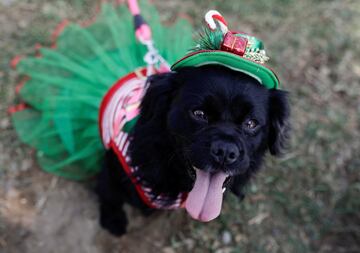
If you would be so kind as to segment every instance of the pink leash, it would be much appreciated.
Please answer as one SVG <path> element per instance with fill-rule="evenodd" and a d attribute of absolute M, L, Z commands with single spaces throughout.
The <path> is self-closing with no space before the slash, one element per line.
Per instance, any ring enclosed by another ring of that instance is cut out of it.
<path fill-rule="evenodd" d="M 154 71 L 162 73 L 170 71 L 170 66 L 165 60 L 159 53 L 157 49 L 155 48 L 154 43 L 152 38 L 152 34 L 150 26 L 149 26 L 141 15 L 139 6 L 137 0 L 128 0 L 128 5 L 130 12 L 134 18 L 135 31 L 135 35 L 139 42 L 146 46 L 148 51 L 144 57 L 144 61 L 148 64 L 148 69 L 147 74 L 149 75 L 154 74 Z"/>

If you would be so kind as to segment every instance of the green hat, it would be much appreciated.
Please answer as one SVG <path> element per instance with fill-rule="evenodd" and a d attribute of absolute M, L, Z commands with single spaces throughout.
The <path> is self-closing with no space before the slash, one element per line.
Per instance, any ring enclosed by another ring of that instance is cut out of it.
<path fill-rule="evenodd" d="M 243 33 L 228 31 L 226 22 L 222 16 L 216 11 L 209 11 L 205 16 L 208 27 L 204 29 L 204 33 L 201 36 L 196 47 L 188 54 L 172 65 L 171 70 L 177 70 L 184 67 L 197 67 L 205 65 L 214 64 L 225 66 L 233 70 L 242 72 L 258 80 L 261 84 L 270 89 L 279 87 L 279 81 L 276 75 L 269 67 L 264 64 L 270 59 L 266 54 L 264 47 L 263 42 L 257 38 Z"/>

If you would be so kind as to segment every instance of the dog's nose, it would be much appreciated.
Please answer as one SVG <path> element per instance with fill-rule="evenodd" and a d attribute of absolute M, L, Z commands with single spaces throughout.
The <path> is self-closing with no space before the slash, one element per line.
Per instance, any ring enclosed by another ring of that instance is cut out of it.
<path fill-rule="evenodd" d="M 240 152 L 238 147 L 233 143 L 226 142 L 220 141 L 215 141 L 211 144 L 211 148 L 210 152 L 215 161 L 219 163 L 223 163 L 227 165 L 229 165 L 233 163 L 238 159 Z"/>

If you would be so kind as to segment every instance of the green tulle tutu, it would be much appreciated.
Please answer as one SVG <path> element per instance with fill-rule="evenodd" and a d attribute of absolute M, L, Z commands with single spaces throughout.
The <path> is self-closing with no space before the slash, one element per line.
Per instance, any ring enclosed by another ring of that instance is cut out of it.
<path fill-rule="evenodd" d="M 134 33 L 133 19 L 125 5 L 114 7 L 110 4 L 103 4 L 95 22 L 85 28 L 75 24 L 68 25 L 58 37 L 55 49 L 45 48 L 40 49 L 41 57 L 29 57 L 20 61 L 17 68 L 20 73 L 30 78 L 20 91 L 20 98 L 27 105 L 26 109 L 18 111 L 12 114 L 13 123 L 20 138 L 23 142 L 30 145 L 36 149 L 39 164 L 45 171 L 68 178 L 78 180 L 84 179 L 95 174 L 99 171 L 104 149 L 100 138 L 98 126 L 98 110 L 102 99 L 106 92 L 118 79 L 140 67 L 145 65 L 143 59 L 147 48 L 136 41 Z M 152 29 L 154 42 L 160 53 L 170 64 L 182 57 L 192 45 L 192 28 L 186 20 L 180 20 L 169 28 L 161 25 L 156 9 L 145 2 L 141 2 L 142 13 Z"/>

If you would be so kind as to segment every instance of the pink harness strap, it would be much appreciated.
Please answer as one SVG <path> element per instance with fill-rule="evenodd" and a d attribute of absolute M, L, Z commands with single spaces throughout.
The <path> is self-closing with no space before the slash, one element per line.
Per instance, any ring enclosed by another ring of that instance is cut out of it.
<path fill-rule="evenodd" d="M 135 35 L 139 42 L 146 46 L 148 50 L 147 54 L 144 57 L 144 61 L 148 64 L 148 69 L 147 74 L 150 75 L 154 73 L 153 69 L 155 68 L 158 73 L 170 72 L 170 66 L 165 60 L 158 52 L 154 45 L 154 42 L 152 38 L 152 34 L 150 26 L 149 26 L 141 15 L 139 6 L 136 0 L 128 0 L 128 5 L 130 13 L 134 16 L 135 31 Z"/>
<path fill-rule="evenodd" d="M 148 41 L 152 40 L 152 35 L 151 30 L 149 26 L 143 19 L 141 16 L 140 11 L 140 9 L 136 0 L 128 0 L 128 4 L 130 12 L 134 17 L 135 19 L 135 27 L 136 29 L 135 34 L 137 39 L 141 42 Z M 137 25 L 136 18 L 136 17 L 140 17 L 139 22 L 140 20 L 142 21 L 138 24 Z"/>

